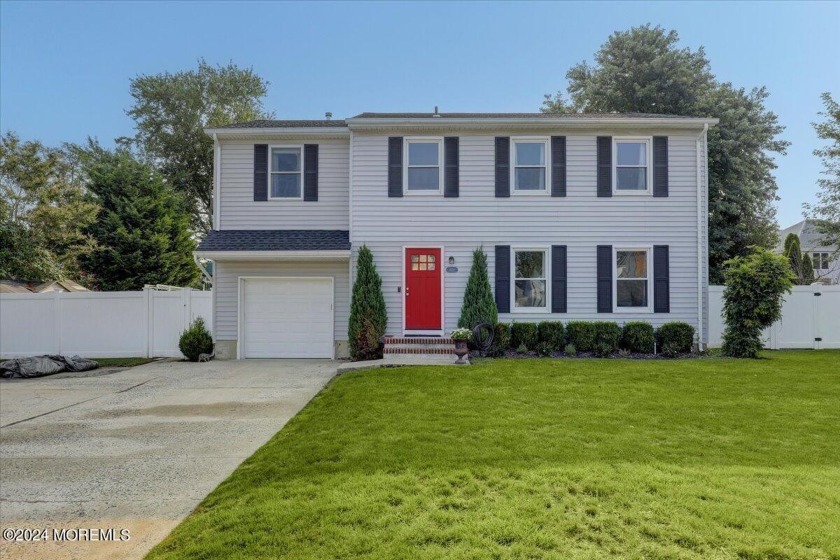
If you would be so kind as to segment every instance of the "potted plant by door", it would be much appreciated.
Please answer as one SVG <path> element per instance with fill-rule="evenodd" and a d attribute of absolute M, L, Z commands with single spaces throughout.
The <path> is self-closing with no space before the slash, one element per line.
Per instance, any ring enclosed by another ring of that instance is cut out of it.
<path fill-rule="evenodd" d="M 455 353 L 458 359 L 455 363 L 458 364 L 470 364 L 469 360 L 464 358 L 469 352 L 468 343 L 472 336 L 472 332 L 466 328 L 457 328 L 450 333 L 450 336 L 453 340 L 455 344 Z"/>

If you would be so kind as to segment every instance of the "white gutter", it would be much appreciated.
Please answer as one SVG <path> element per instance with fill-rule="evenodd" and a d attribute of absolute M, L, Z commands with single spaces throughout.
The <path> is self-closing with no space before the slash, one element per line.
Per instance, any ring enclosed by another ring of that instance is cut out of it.
<path fill-rule="evenodd" d="M 709 124 L 705 123 L 702 133 L 696 138 L 696 171 L 697 183 L 696 187 L 697 233 L 697 295 L 698 299 L 697 303 L 698 321 L 698 349 L 703 350 L 704 319 L 703 294 L 704 279 L 703 264 L 703 256 L 701 251 L 703 248 L 702 219 L 705 214 L 701 209 L 702 202 L 701 189 L 705 188 L 707 192 L 706 196 L 708 197 L 708 153 L 704 152 L 705 156 L 706 166 L 705 175 L 701 170 L 701 146 L 706 147 L 706 138 Z"/>
<path fill-rule="evenodd" d="M 340 260 L 349 259 L 350 255 L 350 250 L 329 250 L 307 251 L 265 251 L 255 250 L 253 251 L 194 251 L 194 258 L 203 258 L 212 260 L 227 261 L 240 261 L 257 260 L 278 261 L 323 260 Z"/>
<path fill-rule="evenodd" d="M 718 123 L 718 119 L 684 117 L 653 117 L 649 118 L 629 117 L 596 117 L 590 118 L 557 116 L 559 117 L 505 118 L 465 118 L 433 117 L 365 118 L 352 118 L 345 121 L 349 127 L 354 129 L 388 127 L 445 127 L 449 125 L 462 125 L 496 127 L 500 125 L 517 126 L 548 126 L 555 127 L 559 125 L 572 128 L 590 128 L 594 125 L 612 125 L 655 126 L 659 128 L 684 128 L 688 126 L 713 125 Z"/>
<path fill-rule="evenodd" d="M 210 135 L 233 136 L 245 135 L 257 137 L 283 135 L 296 136 L 319 137 L 348 137 L 350 133 L 348 127 L 273 127 L 269 128 L 265 127 L 244 127 L 240 128 L 206 128 L 204 132 Z"/>

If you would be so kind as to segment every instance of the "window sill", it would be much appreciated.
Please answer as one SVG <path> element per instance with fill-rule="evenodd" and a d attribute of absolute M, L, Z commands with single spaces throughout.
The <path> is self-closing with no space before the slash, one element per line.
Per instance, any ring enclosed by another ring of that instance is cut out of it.
<path fill-rule="evenodd" d="M 642 308 L 640 307 L 614 307 L 613 313 L 630 313 L 651 314 L 653 313 L 653 309 L 649 307 Z"/>
<path fill-rule="evenodd" d="M 542 314 L 549 314 L 552 312 L 547 308 L 512 308 L 510 312 L 512 314 L 527 314 L 531 313 Z"/>
<path fill-rule="evenodd" d="M 428 191 L 424 190 L 413 190 L 405 189 L 404 192 L 405 196 L 442 196 L 442 191 L 440 190 L 433 191 L 429 190 Z"/>
<path fill-rule="evenodd" d="M 652 192 L 649 190 L 642 191 L 622 190 L 614 190 L 613 193 L 614 196 L 652 196 Z"/>
<path fill-rule="evenodd" d="M 511 196 L 548 196 L 551 194 L 546 190 L 540 191 L 520 190 L 511 190 Z"/>

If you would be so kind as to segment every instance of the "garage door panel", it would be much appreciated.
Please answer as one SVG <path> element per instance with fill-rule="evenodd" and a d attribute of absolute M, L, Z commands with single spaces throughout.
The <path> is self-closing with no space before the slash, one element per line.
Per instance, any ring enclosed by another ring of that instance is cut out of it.
<path fill-rule="evenodd" d="M 243 281 L 243 328 L 242 337 L 243 358 L 287 358 L 320 357 L 332 358 L 334 350 L 333 331 L 333 284 L 330 278 L 269 278 L 263 279 L 247 279 Z"/>

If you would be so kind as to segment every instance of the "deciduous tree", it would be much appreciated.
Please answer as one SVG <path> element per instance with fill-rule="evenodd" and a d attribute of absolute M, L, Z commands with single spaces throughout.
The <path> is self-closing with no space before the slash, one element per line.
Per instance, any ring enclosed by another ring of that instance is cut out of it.
<path fill-rule="evenodd" d="M 836 246 L 840 252 L 840 104 L 833 99 L 830 93 L 826 92 L 821 95 L 825 110 L 819 113 L 825 121 L 813 124 L 820 139 L 830 142 L 822 148 L 814 150 L 814 154 L 821 158 L 823 165 L 822 177 L 819 181 L 820 190 L 817 195 L 817 202 L 813 204 L 804 204 L 805 211 L 808 216 L 815 220 L 817 231 L 822 234 L 822 244 L 828 246 Z M 836 251 L 832 258 L 836 259 L 840 256 Z"/>

